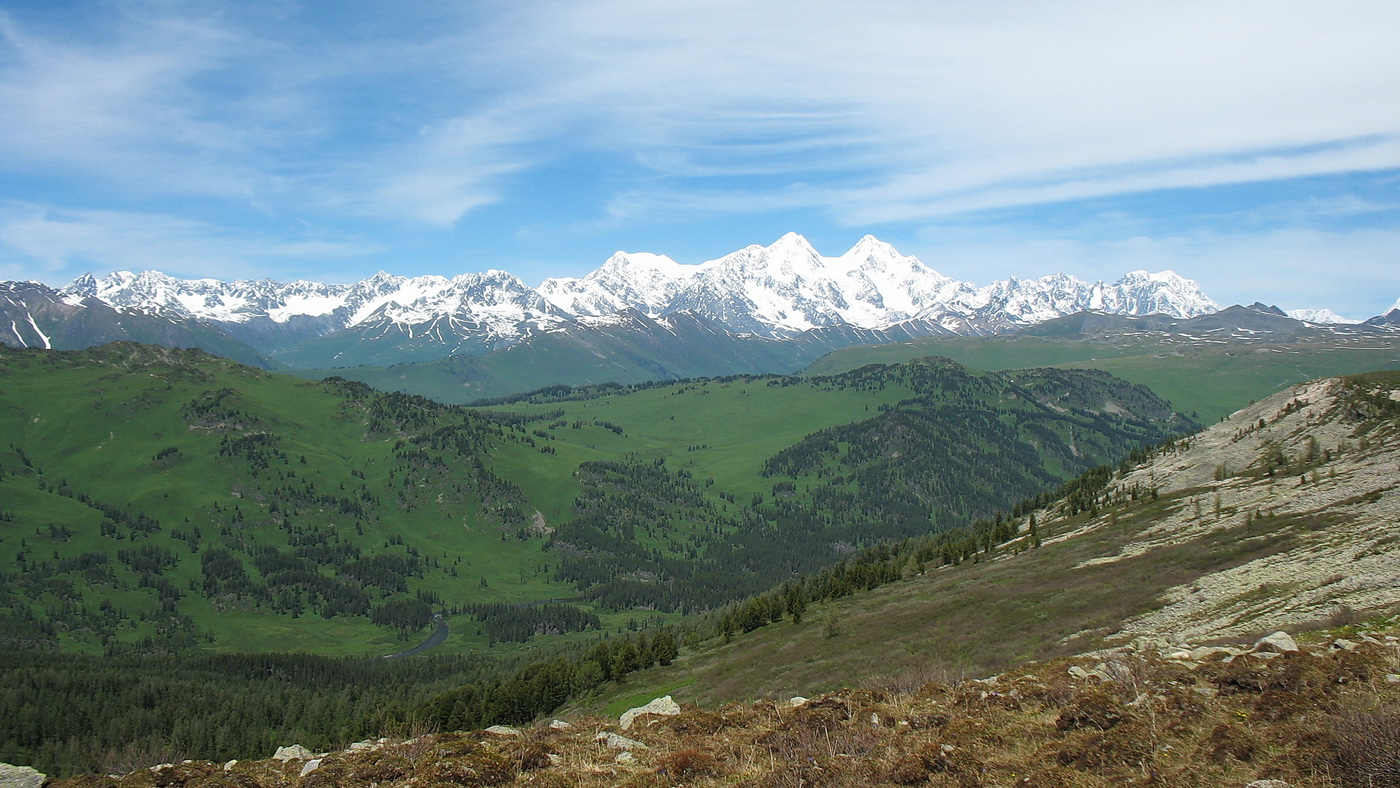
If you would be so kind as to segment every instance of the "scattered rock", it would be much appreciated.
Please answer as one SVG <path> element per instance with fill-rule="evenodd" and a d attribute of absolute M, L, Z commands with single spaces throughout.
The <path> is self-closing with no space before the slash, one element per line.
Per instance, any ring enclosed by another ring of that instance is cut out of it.
<path fill-rule="evenodd" d="M 1253 650 L 1257 652 L 1271 652 L 1278 653 L 1299 651 L 1298 647 L 1291 635 L 1283 631 L 1277 631 L 1257 641 Z"/>
<path fill-rule="evenodd" d="M 652 714 L 668 716 L 674 716 L 680 714 L 680 706 L 668 695 L 656 699 L 643 706 L 630 709 L 623 713 L 620 718 L 620 727 L 624 730 L 628 730 L 636 717 L 648 714 Z"/>
<path fill-rule="evenodd" d="M 304 777 L 319 768 L 322 762 L 322 758 L 316 758 L 306 762 L 300 771 L 299 776 Z"/>
<path fill-rule="evenodd" d="M 300 760 L 309 760 L 313 758 L 314 754 L 301 745 L 295 743 L 294 745 L 279 747 L 272 758 L 279 761 Z"/>
<path fill-rule="evenodd" d="M 563 720 L 555 719 L 550 722 L 549 727 L 552 729 L 561 730 L 573 727 L 572 724 Z"/>
<path fill-rule="evenodd" d="M 1208 647 L 1202 646 L 1191 650 L 1190 655 L 1190 659 L 1197 662 L 1207 660 L 1221 655 L 1228 656 L 1233 656 L 1239 653 L 1232 649 L 1220 647 Z"/>
<path fill-rule="evenodd" d="M 605 742 L 606 747 L 613 749 L 627 750 L 636 749 L 645 749 L 648 747 L 644 743 L 633 740 L 614 733 L 600 733 L 596 736 L 596 740 Z"/>
<path fill-rule="evenodd" d="M 1072 677 L 1079 679 L 1085 679 L 1091 676 L 1090 672 L 1077 665 L 1071 665 L 1068 669 L 1068 674 Z"/>
<path fill-rule="evenodd" d="M 8 764 L 0 763 L 0 788 L 41 788 L 47 776 L 28 766 L 15 766 Z"/>
<path fill-rule="evenodd" d="M 1334 650 L 1353 650 L 1359 646 L 1359 643 L 1342 638 L 1337 638 L 1332 642 L 1331 647 Z"/>
<path fill-rule="evenodd" d="M 223 771 L 229 771 L 239 762 L 236 758 L 225 763 L 222 767 Z"/>
<path fill-rule="evenodd" d="M 809 702 L 809 699 L 801 696 L 794 696 L 788 701 L 788 705 L 792 708 L 799 708 L 805 705 Z"/>
<path fill-rule="evenodd" d="M 1244 788 L 1291 788 L 1291 784 L 1281 780 L 1273 779 L 1261 779 L 1248 783 Z"/>
<path fill-rule="evenodd" d="M 632 762 L 635 758 L 631 752 L 623 751 L 616 756 L 614 760 L 618 763 L 623 764 Z"/>
<path fill-rule="evenodd" d="M 484 729 L 484 732 L 496 735 L 517 736 L 522 736 L 521 731 L 513 727 L 502 725 L 493 725 Z"/>
<path fill-rule="evenodd" d="M 554 753 L 546 753 L 546 756 L 551 766 L 557 766 L 563 761 L 562 756 Z"/>

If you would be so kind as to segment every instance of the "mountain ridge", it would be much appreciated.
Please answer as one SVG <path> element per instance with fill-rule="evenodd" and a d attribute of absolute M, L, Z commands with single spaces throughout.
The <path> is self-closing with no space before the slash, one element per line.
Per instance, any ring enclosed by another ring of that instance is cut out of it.
<path fill-rule="evenodd" d="M 60 291 L 71 305 L 92 297 L 119 311 L 207 322 L 265 353 L 278 354 L 323 337 L 349 332 L 337 345 L 389 336 L 415 338 L 436 332 L 438 357 L 507 347 L 532 336 L 633 309 L 655 319 L 690 312 L 731 334 L 787 339 L 814 329 L 883 330 L 909 322 L 960 334 L 1001 333 L 1085 309 L 1135 315 L 1159 312 L 1186 319 L 1219 309 L 1196 283 L 1171 272 L 1132 271 L 1112 283 L 1087 283 L 1063 272 L 1033 279 L 1010 278 L 981 286 L 952 279 L 868 234 L 840 256 L 821 256 L 804 237 L 790 232 L 768 246 L 755 244 L 711 261 L 689 266 L 659 254 L 618 252 L 586 277 L 552 277 L 533 289 L 511 273 L 495 269 L 448 278 L 434 275 L 407 277 L 381 273 L 351 284 L 254 280 L 177 279 L 156 271 L 81 276 Z M 317 366 L 293 353 L 287 357 L 294 366 Z M 316 356 L 322 365 L 339 357 L 331 349 Z"/>

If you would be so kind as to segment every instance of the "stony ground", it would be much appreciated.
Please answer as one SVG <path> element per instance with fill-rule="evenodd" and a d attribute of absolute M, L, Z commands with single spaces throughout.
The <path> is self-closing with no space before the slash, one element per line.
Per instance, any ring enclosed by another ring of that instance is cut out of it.
<path fill-rule="evenodd" d="M 1394 621 L 1364 630 L 1348 628 L 1298 648 L 1287 635 L 1236 648 L 1175 646 L 1162 651 L 1123 650 L 1099 656 L 1032 664 L 998 677 L 954 683 L 936 681 L 856 689 L 817 698 L 639 715 L 625 731 L 618 720 L 589 717 L 514 729 L 428 734 L 411 739 L 362 742 L 343 752 L 315 754 L 288 747 L 275 759 L 220 764 L 193 762 L 142 769 L 120 777 L 87 776 L 51 782 L 49 788 L 353 788 L 453 786 L 767 786 L 1021 786 L 1083 788 L 1129 785 L 1329 788 L 1400 785 L 1400 631 Z"/>
<path fill-rule="evenodd" d="M 1393 422 L 1377 425 L 1349 412 L 1342 384 L 1336 378 L 1304 384 L 1246 408 L 1188 440 L 1188 449 L 1159 457 L 1114 483 L 1114 490 L 1156 489 L 1170 504 L 1118 554 L 1091 559 L 1092 563 L 1112 562 L 1228 530 L 1239 541 L 1279 542 L 1280 551 L 1168 590 L 1160 608 L 1129 622 L 1118 635 L 1120 641 L 1143 637 L 1169 640 L 1237 637 L 1258 631 L 1262 621 L 1275 628 L 1327 621 L 1340 610 L 1377 608 L 1400 602 L 1400 441 Z M 1072 538 L 1089 530 L 1112 526 L 1122 514 L 1113 511 L 1056 539 Z M 1270 455 L 1285 463 L 1271 473 L 1266 471 Z"/>

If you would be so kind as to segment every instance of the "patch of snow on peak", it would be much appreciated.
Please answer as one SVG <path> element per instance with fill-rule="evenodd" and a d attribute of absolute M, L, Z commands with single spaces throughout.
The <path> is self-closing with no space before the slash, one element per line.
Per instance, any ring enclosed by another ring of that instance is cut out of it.
<path fill-rule="evenodd" d="M 1360 323 L 1360 321 L 1341 316 L 1329 309 L 1296 309 L 1286 310 L 1287 315 L 1295 319 L 1311 323 L 1335 325 L 1346 325 Z"/>
<path fill-rule="evenodd" d="M 658 316 L 681 289 L 703 266 L 681 264 L 664 255 L 618 251 L 599 268 L 582 278 L 564 277 L 546 279 L 537 290 L 545 300 L 564 313 L 575 317 L 607 315 L 625 309 L 635 309 L 652 316 Z"/>

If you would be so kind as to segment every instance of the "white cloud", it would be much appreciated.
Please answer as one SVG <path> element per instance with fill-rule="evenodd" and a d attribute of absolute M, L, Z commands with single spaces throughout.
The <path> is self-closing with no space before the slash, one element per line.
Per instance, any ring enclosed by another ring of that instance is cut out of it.
<path fill-rule="evenodd" d="M 1101 195 L 1400 167 L 1400 64 L 1391 51 L 1400 26 L 1400 6 L 1365 2 L 1280 2 L 1132 4 L 1096 0 L 1089 2 L 998 5 L 818 2 L 637 4 L 628 1 L 535 6 L 488 45 L 491 60 L 526 78 L 511 97 L 509 111 L 530 117 L 533 134 L 552 143 L 629 152 L 664 173 L 688 176 L 792 173 L 794 178 L 856 172 L 864 182 L 811 190 L 807 196 L 859 224 Z M 720 206 L 734 196 L 719 190 L 710 195 Z"/>
<path fill-rule="evenodd" d="M 115 29 L 100 41 L 65 41 L 42 37 L 20 27 L 10 16 L 0 15 L 0 107 L 7 121 L 0 125 L 0 153 L 7 158 L 6 169 L 121 181 L 127 193 L 191 193 L 229 196 L 245 194 L 259 174 L 246 157 L 258 131 L 253 118 L 232 119 L 210 110 L 197 82 L 227 63 L 232 41 L 209 22 L 183 19 L 117 20 Z"/>
<path fill-rule="evenodd" d="M 305 261 L 341 260 L 374 254 L 383 250 L 373 244 L 315 238 L 288 240 L 169 215 L 108 211 L 65 211 L 30 205 L 14 204 L 0 207 L 0 265 L 11 271 L 26 262 L 32 270 L 35 263 L 43 270 L 42 281 L 60 285 L 82 273 L 116 270 L 157 270 L 177 276 L 229 279 L 264 275 L 266 267 Z"/>

